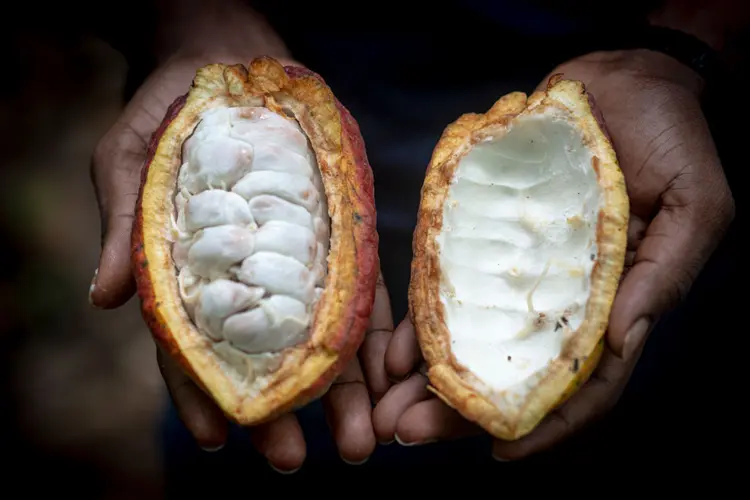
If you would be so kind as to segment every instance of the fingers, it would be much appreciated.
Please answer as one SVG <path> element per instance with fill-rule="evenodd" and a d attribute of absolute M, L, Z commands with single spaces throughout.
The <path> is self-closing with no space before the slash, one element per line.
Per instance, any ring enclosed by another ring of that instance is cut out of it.
<path fill-rule="evenodd" d="M 367 460 L 375 448 L 376 442 L 371 420 L 372 406 L 361 368 L 357 359 L 354 359 L 343 373 L 333 384 L 323 398 L 323 402 L 330 428 L 342 459 L 347 463 L 360 464 Z"/>
<path fill-rule="evenodd" d="M 629 357 L 642 344 L 660 316 L 685 298 L 700 271 L 718 242 L 715 232 L 706 228 L 695 220 L 686 207 L 663 207 L 648 227 L 634 255 L 632 265 L 622 281 L 615 300 L 610 318 L 608 338 L 609 344 L 615 355 Z"/>
<path fill-rule="evenodd" d="M 609 411 L 619 398 L 635 365 L 635 361 L 625 362 L 606 347 L 601 360 L 595 373 L 588 382 L 561 407 L 553 412 L 528 435 L 516 441 L 495 440 L 493 446 L 493 456 L 499 460 L 513 460 L 520 459 L 550 448 L 581 429 L 585 425 Z"/>
<path fill-rule="evenodd" d="M 390 385 L 384 366 L 384 356 L 393 331 L 393 323 L 388 292 L 381 273 L 377 281 L 374 305 L 367 332 L 359 353 L 361 361 L 354 359 L 343 373 L 333 384 L 323 398 L 327 419 L 342 459 L 349 464 L 359 464 L 365 462 L 374 450 L 376 443 L 372 423 L 372 399 L 378 401 L 388 389 Z"/>
<path fill-rule="evenodd" d="M 400 381 L 405 379 L 418 366 L 422 359 L 422 355 L 416 335 L 415 328 L 407 316 L 398 326 L 394 332 L 391 341 L 388 346 L 385 357 L 385 368 L 390 379 L 394 381 Z"/>
<path fill-rule="evenodd" d="M 146 153 L 146 143 L 131 129 L 117 125 L 116 128 L 109 132 L 97 147 L 92 166 L 92 177 L 94 182 L 102 220 L 102 249 L 98 267 L 91 285 L 89 296 L 92 305 L 103 308 L 114 308 L 123 304 L 135 293 L 135 285 L 131 270 L 131 232 L 133 223 L 134 209 L 139 189 L 140 173 Z"/>
<path fill-rule="evenodd" d="M 378 278 L 376 289 L 374 306 L 367 332 L 359 352 L 359 356 L 371 397 L 374 402 L 379 401 L 391 385 L 386 372 L 384 360 L 387 348 L 392 336 L 393 328 L 393 321 L 388 292 L 381 273 Z"/>
<path fill-rule="evenodd" d="M 433 398 L 421 402 L 409 408 L 401 417 L 398 422 L 395 434 L 398 441 L 403 445 L 423 444 L 433 442 L 453 439 L 482 434 L 481 428 L 466 420 L 456 411 L 446 405 L 439 398 Z"/>
<path fill-rule="evenodd" d="M 457 412 L 446 405 L 427 389 L 427 377 L 417 373 L 400 383 L 392 387 L 373 411 L 373 425 L 379 442 L 388 443 L 396 440 L 403 446 L 426 444 L 434 441 L 452 439 L 480 433 L 480 429 L 462 418 Z"/>
<path fill-rule="evenodd" d="M 259 425 L 250 429 L 250 438 L 257 451 L 267 458 L 270 466 L 282 473 L 292 473 L 302 467 L 306 456 L 306 445 L 302 431 L 296 416 L 292 413 L 288 413 L 271 422 Z"/>
<path fill-rule="evenodd" d="M 222 412 L 208 396 L 187 376 L 179 365 L 169 356 L 163 353 L 161 349 L 157 349 L 157 361 L 168 390 L 182 422 L 194 437 L 198 445 L 204 449 L 212 451 L 223 447 L 226 441 L 228 432 L 228 423 Z"/>
<path fill-rule="evenodd" d="M 158 349 L 157 358 L 161 372 L 180 418 L 200 447 L 208 451 L 214 451 L 224 447 L 228 434 L 228 422 L 222 411 L 218 407 L 184 372 L 180 366 L 170 357 Z M 301 428 L 294 414 L 287 414 L 271 422 L 250 429 L 250 438 L 257 451 L 266 457 L 272 467 L 281 472 L 292 472 L 302 467 L 306 454 L 306 447 Z"/>
<path fill-rule="evenodd" d="M 611 313 L 608 339 L 611 347 L 617 355 L 629 357 L 646 338 L 654 323 L 664 313 L 685 298 L 697 276 L 716 247 L 734 216 L 734 203 L 710 135 L 697 102 L 691 96 L 681 99 L 672 95 L 670 112 L 680 119 L 681 126 L 665 136 L 648 156 L 634 178 L 628 178 L 632 211 L 646 213 L 645 205 L 658 201 L 658 212 L 648 226 L 633 259 L 633 265 L 621 285 Z M 623 160 L 626 176 L 629 171 Z"/>
<path fill-rule="evenodd" d="M 427 379 L 420 374 L 415 374 L 402 382 L 392 386 L 373 411 L 373 425 L 378 441 L 382 443 L 389 443 L 394 441 L 399 419 L 412 406 L 433 396 L 427 389 Z"/>

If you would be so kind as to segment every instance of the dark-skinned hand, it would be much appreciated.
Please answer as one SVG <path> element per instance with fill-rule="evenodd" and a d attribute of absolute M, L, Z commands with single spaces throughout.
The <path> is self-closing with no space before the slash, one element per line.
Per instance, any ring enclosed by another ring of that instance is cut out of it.
<path fill-rule="evenodd" d="M 103 230 L 101 258 L 90 289 L 90 301 L 94 306 L 107 309 L 121 306 L 135 293 L 135 284 L 131 270 L 130 243 L 135 204 L 148 143 L 172 101 L 188 89 L 197 68 L 204 64 L 200 60 L 186 57 L 173 57 L 154 72 L 139 89 L 114 125 L 99 142 L 93 155 L 92 176 L 101 213 Z M 351 463 L 360 463 L 367 459 L 376 446 L 371 420 L 371 395 L 376 400 L 386 392 L 390 384 L 385 372 L 383 359 L 393 328 L 388 294 L 381 277 L 378 283 L 375 305 L 367 335 L 358 356 L 335 382 L 323 398 L 328 421 L 342 459 Z M 183 371 L 171 358 L 157 349 L 158 364 L 170 394 L 182 421 L 201 447 L 207 450 L 215 450 L 223 446 L 227 438 L 228 422 L 221 410 Z M 301 428 L 294 414 L 290 413 L 274 421 L 250 429 L 250 438 L 256 449 L 268 459 L 270 465 L 280 471 L 289 472 L 300 468 L 306 456 L 306 447 Z M 250 57 L 227 61 L 247 63 Z M 286 64 L 297 64 L 292 61 L 282 61 Z"/>
<path fill-rule="evenodd" d="M 552 413 L 530 434 L 514 442 L 494 440 L 493 455 L 500 460 L 519 459 L 552 447 L 611 409 L 619 399 L 639 358 L 648 335 L 659 318 L 685 297 L 695 279 L 722 238 L 734 215 L 734 202 L 699 102 L 703 84 L 699 76 L 667 55 L 641 50 L 591 54 L 563 64 L 550 73 L 583 81 L 602 112 L 626 180 L 631 206 L 626 270 L 612 308 L 603 357 L 591 378 L 572 398 Z M 421 444 L 475 434 L 482 432 L 426 390 L 427 380 L 419 371 L 422 360 L 413 325 L 407 318 L 396 328 L 385 357 L 386 368 L 392 380 L 404 380 L 393 386 L 378 404 L 372 416 L 378 441 L 397 440 L 403 444 Z"/>

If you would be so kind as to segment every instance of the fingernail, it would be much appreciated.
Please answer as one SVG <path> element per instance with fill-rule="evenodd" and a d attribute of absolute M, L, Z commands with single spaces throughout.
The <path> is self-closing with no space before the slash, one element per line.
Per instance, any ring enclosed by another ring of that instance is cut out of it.
<path fill-rule="evenodd" d="M 641 318 L 634 324 L 626 334 L 622 353 L 623 359 L 627 360 L 632 359 L 636 352 L 643 344 L 650 328 L 651 324 L 650 320 L 647 318 Z"/>
<path fill-rule="evenodd" d="M 492 457 L 495 461 L 502 462 L 509 462 L 512 460 L 507 458 L 499 456 L 493 453 L 492 456 Z"/>
<path fill-rule="evenodd" d="M 387 441 L 378 441 L 379 444 L 385 446 L 387 446 L 395 442 L 393 441 L 395 440 L 391 440 Z"/>
<path fill-rule="evenodd" d="M 348 460 L 342 456 L 341 457 L 342 461 L 349 465 L 356 466 L 362 465 L 366 463 L 369 459 L 370 458 L 369 456 L 360 461 L 356 461 L 358 462 Z"/>
<path fill-rule="evenodd" d="M 221 444 L 216 446 L 210 447 L 212 446 L 201 446 L 202 450 L 209 453 L 213 453 L 218 451 L 224 448 L 225 444 L 223 443 Z"/>
<path fill-rule="evenodd" d="M 297 472 L 301 469 L 301 467 L 295 468 L 297 469 L 287 470 L 283 470 L 276 467 L 272 464 L 269 461 L 269 467 L 275 471 L 276 472 L 283 475 L 289 475 L 293 474 Z"/>
<path fill-rule="evenodd" d="M 419 446 L 436 442 L 438 440 L 430 440 L 411 442 L 405 442 L 402 440 L 400 438 L 397 434 L 394 434 L 395 441 L 400 445 L 406 447 L 415 446 Z"/>
<path fill-rule="evenodd" d="M 95 270 L 93 278 L 91 280 L 88 295 L 88 300 L 90 305 L 94 307 L 97 307 L 93 300 L 93 294 L 95 290 L 99 270 L 98 267 Z"/>

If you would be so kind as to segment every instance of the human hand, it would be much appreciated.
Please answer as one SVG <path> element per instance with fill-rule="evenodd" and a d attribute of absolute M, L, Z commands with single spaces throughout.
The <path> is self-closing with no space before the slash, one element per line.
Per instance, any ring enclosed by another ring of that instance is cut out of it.
<path fill-rule="evenodd" d="M 553 446 L 612 408 L 622 393 L 640 355 L 647 337 L 658 319 L 685 297 L 695 279 L 723 236 L 734 216 L 734 203 L 699 102 L 703 81 L 691 70 L 665 55 L 647 51 L 628 51 L 613 53 L 596 53 L 573 60 L 555 69 L 551 74 L 562 73 L 565 78 L 583 81 L 605 119 L 626 180 L 631 206 L 626 267 L 611 313 L 604 354 L 591 379 L 563 405 L 551 414 L 530 434 L 514 442 L 494 440 L 493 455 L 503 459 L 519 459 Z M 378 438 L 383 441 L 394 437 L 400 441 L 414 444 L 459 437 L 481 431 L 435 397 L 426 389 L 427 378 L 418 373 L 391 388 L 374 411 L 373 420 Z M 399 379 L 414 371 L 422 361 L 413 326 L 407 319 L 397 328 L 385 358 L 387 372 L 394 378 Z"/>
<path fill-rule="evenodd" d="M 131 231 L 141 175 L 151 134 L 156 130 L 170 104 L 188 89 L 197 69 L 213 60 L 190 57 L 173 57 L 153 73 L 139 89 L 114 125 L 97 144 L 93 157 L 92 176 L 102 217 L 102 250 L 99 265 L 90 289 L 90 301 L 97 308 L 114 308 L 121 306 L 134 294 L 135 286 L 131 268 Z M 375 304 L 367 336 L 360 351 L 360 359 L 354 359 L 323 398 L 324 407 L 342 459 L 354 463 L 361 462 L 371 454 L 376 444 L 371 422 L 371 403 L 364 376 L 375 393 L 384 393 L 389 385 L 382 358 L 393 328 L 387 292 L 381 278 L 378 285 Z M 182 421 L 201 447 L 208 450 L 220 448 L 227 438 L 228 422 L 221 410 L 184 372 L 169 356 L 157 350 L 158 365 Z M 271 422 L 250 429 L 250 437 L 257 450 L 266 457 L 273 467 L 282 471 L 293 471 L 300 467 L 305 459 L 306 447 L 301 428 L 294 414 L 290 413 Z M 240 57 L 237 62 L 247 62 L 252 57 Z M 281 59 L 284 64 L 297 64 L 292 61 Z"/>

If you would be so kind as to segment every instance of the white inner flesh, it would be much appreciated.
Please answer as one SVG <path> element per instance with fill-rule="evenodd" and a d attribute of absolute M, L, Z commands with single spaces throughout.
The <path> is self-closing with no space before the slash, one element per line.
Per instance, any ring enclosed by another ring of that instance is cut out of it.
<path fill-rule="evenodd" d="M 199 330 L 216 342 L 225 342 L 246 354 L 274 353 L 306 340 L 313 309 L 323 287 L 326 274 L 329 239 L 329 222 L 326 198 L 314 153 L 298 123 L 262 107 L 226 108 L 212 109 L 204 113 L 192 136 L 185 142 L 175 201 L 177 210 L 173 259 L 178 270 L 181 297 L 189 315 Z"/>
<path fill-rule="evenodd" d="M 583 145 L 581 133 L 565 121 L 554 119 L 549 114 L 524 117 L 518 120 L 506 135 L 477 144 L 459 163 L 445 204 L 443 229 L 438 239 L 443 280 L 441 294 L 446 323 L 451 335 L 451 349 L 457 360 L 494 391 L 524 397 L 546 370 L 548 363 L 560 354 L 564 341 L 583 321 L 596 254 L 596 232 L 600 200 L 600 192 L 590 150 Z"/>

